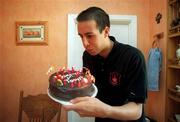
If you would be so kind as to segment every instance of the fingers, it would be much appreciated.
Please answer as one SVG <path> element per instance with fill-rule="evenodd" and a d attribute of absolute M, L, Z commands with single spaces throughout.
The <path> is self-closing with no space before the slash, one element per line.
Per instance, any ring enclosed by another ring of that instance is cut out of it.
<path fill-rule="evenodd" d="M 63 108 L 68 111 L 74 110 L 75 111 L 79 111 L 81 108 L 81 104 L 80 103 L 84 101 L 87 101 L 91 98 L 89 97 L 80 97 L 73 99 L 70 101 L 72 104 L 73 105 L 63 105 Z"/>
<path fill-rule="evenodd" d="M 90 99 L 90 97 L 86 96 L 88 97 L 78 97 L 74 99 L 73 98 L 70 102 L 74 104 L 84 101 L 86 101 Z"/>
<path fill-rule="evenodd" d="M 67 111 L 76 110 L 78 108 L 76 106 L 72 104 L 73 105 L 63 105 L 63 108 Z"/>

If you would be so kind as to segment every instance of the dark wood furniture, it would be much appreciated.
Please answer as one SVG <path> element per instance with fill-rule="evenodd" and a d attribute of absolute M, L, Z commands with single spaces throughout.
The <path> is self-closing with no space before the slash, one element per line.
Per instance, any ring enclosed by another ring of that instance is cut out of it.
<path fill-rule="evenodd" d="M 48 94 L 42 94 L 31 96 L 33 95 L 29 95 L 25 97 L 23 95 L 23 91 L 21 91 L 20 94 L 19 103 L 19 107 L 18 122 L 23 122 L 23 113 L 25 113 L 29 121 L 30 122 L 51 122 L 51 121 L 55 116 L 57 117 L 56 122 L 60 122 L 61 114 L 61 105 L 51 100 L 47 95 Z"/>
<path fill-rule="evenodd" d="M 168 31 L 167 50 L 167 79 L 166 96 L 166 122 L 177 122 L 176 117 L 175 119 L 175 114 L 180 114 L 180 91 L 179 93 L 175 85 L 180 85 L 180 65 L 178 65 L 178 61 L 176 55 L 176 51 L 178 47 L 178 44 L 180 44 L 180 0 L 168 0 Z"/>

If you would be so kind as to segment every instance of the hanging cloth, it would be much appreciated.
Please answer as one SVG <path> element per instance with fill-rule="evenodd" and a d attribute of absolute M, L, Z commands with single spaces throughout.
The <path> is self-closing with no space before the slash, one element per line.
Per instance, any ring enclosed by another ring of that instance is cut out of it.
<path fill-rule="evenodd" d="M 157 39 L 156 38 L 153 42 L 152 47 L 149 52 L 149 54 L 147 64 L 147 72 L 148 86 L 148 90 L 151 91 L 159 91 L 159 80 L 160 74 L 162 63 L 162 52 L 160 48 L 159 47 L 159 40 Z"/>

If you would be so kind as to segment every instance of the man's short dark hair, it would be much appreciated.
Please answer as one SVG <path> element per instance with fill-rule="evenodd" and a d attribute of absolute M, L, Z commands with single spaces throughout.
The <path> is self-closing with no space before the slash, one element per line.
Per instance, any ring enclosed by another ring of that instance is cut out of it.
<path fill-rule="evenodd" d="M 76 20 L 79 22 L 91 20 L 95 20 L 96 24 L 97 24 L 97 28 L 98 28 L 101 34 L 102 30 L 104 30 L 106 26 L 110 27 L 109 15 L 102 9 L 98 7 L 91 7 L 81 12 L 78 16 Z"/>

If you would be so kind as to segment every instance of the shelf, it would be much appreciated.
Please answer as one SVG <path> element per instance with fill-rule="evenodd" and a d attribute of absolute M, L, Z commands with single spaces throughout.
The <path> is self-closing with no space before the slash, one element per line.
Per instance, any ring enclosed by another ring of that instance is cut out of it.
<path fill-rule="evenodd" d="M 168 97 L 173 100 L 179 103 L 180 103 L 180 92 L 178 92 L 174 89 L 170 88 L 168 90 Z"/>
<path fill-rule="evenodd" d="M 169 5 L 172 5 L 178 1 L 176 0 L 169 0 Z"/>
<path fill-rule="evenodd" d="M 169 30 L 169 35 L 168 33 L 169 36 L 167 37 L 171 38 L 180 36 L 180 25 L 176 25 L 178 26 L 171 27 Z"/>
<path fill-rule="evenodd" d="M 171 31 L 179 28 L 180 26 L 179 24 L 178 26 L 172 27 L 168 30 Z"/>
<path fill-rule="evenodd" d="M 172 65 L 168 65 L 168 68 L 179 69 L 180 69 L 180 65 L 176 65 L 170 64 Z"/>
<path fill-rule="evenodd" d="M 169 98 L 176 102 L 180 103 L 180 98 L 177 98 L 171 95 L 169 95 Z"/>
<path fill-rule="evenodd" d="M 171 38 L 178 37 L 180 36 L 180 32 L 172 34 L 171 34 L 167 37 Z"/>
<path fill-rule="evenodd" d="M 180 85 L 179 83 L 180 79 L 180 65 L 178 65 L 179 61 L 176 57 L 177 44 L 179 44 L 180 42 L 180 23 L 177 23 L 177 17 L 179 17 L 179 9 L 178 9 L 180 6 L 179 2 L 180 0 L 168 0 L 167 2 L 168 6 L 167 11 L 168 14 L 167 15 L 168 20 L 167 21 L 168 25 L 167 34 L 167 45 L 166 70 L 167 68 L 166 77 L 167 75 L 166 83 L 167 81 L 166 90 L 166 103 L 167 103 L 165 107 L 166 114 L 165 118 L 165 122 L 177 122 L 175 115 L 175 113 L 179 113 L 180 99 L 180 93 L 175 86 L 178 85 Z"/>

